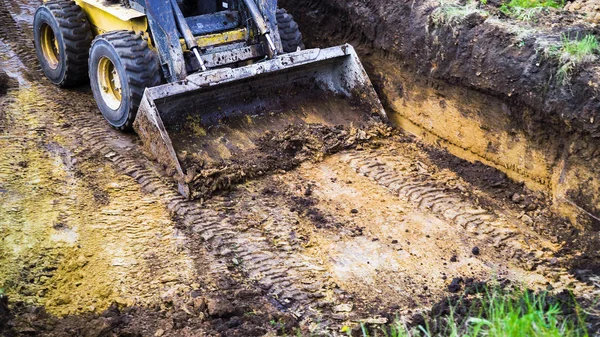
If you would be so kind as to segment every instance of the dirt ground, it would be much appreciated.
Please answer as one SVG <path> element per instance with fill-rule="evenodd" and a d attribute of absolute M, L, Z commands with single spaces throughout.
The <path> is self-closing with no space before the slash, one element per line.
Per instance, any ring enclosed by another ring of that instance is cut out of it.
<path fill-rule="evenodd" d="M 587 21 L 597 24 L 600 23 L 600 3 L 596 0 L 578 0 L 566 4 L 565 9 L 570 11 L 587 13 L 586 18 Z"/>
<path fill-rule="evenodd" d="M 31 17 L 39 1 L 0 1 L 0 284 L 0 336 L 205 336 L 340 335 L 341 327 L 383 323 L 429 310 L 450 296 L 465 292 L 465 283 L 453 281 L 459 278 L 471 282 L 505 279 L 535 289 L 570 290 L 583 301 L 593 301 L 600 291 L 593 281 L 595 271 L 587 269 L 577 244 L 580 228 L 553 213 L 549 195 L 532 191 L 489 166 L 465 161 L 399 130 L 388 129 L 315 157 L 314 151 L 293 151 L 292 164 L 230 186 L 227 190 L 211 189 L 211 199 L 189 201 L 180 196 L 171 178 L 143 154 L 141 143 L 134 134 L 123 134 L 109 127 L 98 111 L 88 86 L 67 90 L 57 89 L 41 76 L 31 44 Z M 271 135 L 265 149 L 285 147 L 278 135 Z M 316 128 L 319 138 L 335 132 Z M 302 140 L 302 131 L 287 128 Z M 306 150 L 306 141 L 294 145 Z"/>

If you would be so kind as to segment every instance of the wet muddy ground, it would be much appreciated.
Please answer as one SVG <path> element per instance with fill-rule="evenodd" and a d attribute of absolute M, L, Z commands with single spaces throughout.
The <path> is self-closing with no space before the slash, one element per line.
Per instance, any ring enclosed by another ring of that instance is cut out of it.
<path fill-rule="evenodd" d="M 29 38 L 33 3 L 0 0 L 0 68 L 10 77 L 0 95 L 0 335 L 9 336 L 37 335 L 44 336 L 238 336 L 339 334 L 341 326 L 388 322 L 396 317 L 408 317 L 431 308 L 453 294 L 463 294 L 466 283 L 502 278 L 535 289 L 571 290 L 579 298 L 593 301 L 599 291 L 592 272 L 579 263 L 582 254 L 577 248 L 578 228 L 551 212 L 548 196 L 513 182 L 502 173 L 481 164 L 467 162 L 394 129 L 326 156 L 307 156 L 293 165 L 236 185 L 203 201 L 188 201 L 179 196 L 171 178 L 144 155 L 138 138 L 110 129 L 99 114 L 88 87 L 60 91 L 41 78 L 33 50 L 21 41 Z"/>

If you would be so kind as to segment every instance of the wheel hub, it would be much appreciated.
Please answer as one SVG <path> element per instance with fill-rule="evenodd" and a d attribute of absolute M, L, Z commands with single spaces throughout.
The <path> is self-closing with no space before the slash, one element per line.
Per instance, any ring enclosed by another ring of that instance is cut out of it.
<path fill-rule="evenodd" d="M 40 40 L 42 52 L 44 57 L 48 64 L 51 69 L 57 69 L 59 65 L 60 50 L 57 39 L 52 28 L 47 24 L 43 24 L 41 28 Z"/>
<path fill-rule="evenodd" d="M 112 110 L 118 110 L 122 102 L 122 89 L 121 80 L 117 71 L 112 61 L 106 57 L 102 57 L 99 62 L 98 67 L 98 85 L 103 100 L 108 107 Z"/>

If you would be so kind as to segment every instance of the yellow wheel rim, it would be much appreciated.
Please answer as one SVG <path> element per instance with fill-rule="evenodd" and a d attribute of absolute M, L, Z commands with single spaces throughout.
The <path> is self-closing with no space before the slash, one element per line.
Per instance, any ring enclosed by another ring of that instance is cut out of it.
<path fill-rule="evenodd" d="M 41 29 L 40 42 L 43 55 L 49 66 L 53 69 L 57 69 L 59 65 L 60 50 L 58 44 L 58 40 L 57 40 L 53 30 L 48 24 L 42 24 Z"/>
<path fill-rule="evenodd" d="M 118 73 L 112 61 L 106 57 L 102 57 L 99 62 L 97 72 L 98 86 L 103 100 L 111 110 L 118 110 L 121 105 L 122 98 L 121 87 L 121 81 Z"/>

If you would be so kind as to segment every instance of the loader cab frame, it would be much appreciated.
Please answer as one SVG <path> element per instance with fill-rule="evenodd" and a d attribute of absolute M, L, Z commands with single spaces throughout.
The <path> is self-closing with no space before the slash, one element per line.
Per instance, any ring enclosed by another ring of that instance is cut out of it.
<path fill-rule="evenodd" d="M 152 46 L 157 49 L 164 77 L 169 82 L 184 80 L 187 75 L 207 68 L 216 68 L 256 60 L 273 55 L 273 48 L 276 53 L 283 51 L 278 31 L 276 14 L 277 0 L 259 0 L 255 1 L 237 0 L 205 0 L 201 1 L 193 0 L 129 0 L 130 8 L 146 15 L 148 23 Z M 190 53 L 196 44 L 204 57 L 194 57 L 194 53 Z M 262 35 L 263 31 L 269 31 L 269 45 Z M 265 22 L 263 26 L 257 24 L 256 19 L 257 15 Z M 249 5 L 255 6 L 259 13 L 251 12 Z M 202 63 L 206 62 L 206 68 Z"/>

